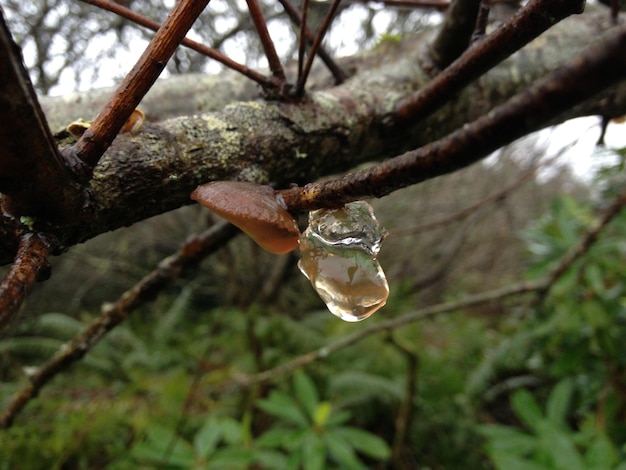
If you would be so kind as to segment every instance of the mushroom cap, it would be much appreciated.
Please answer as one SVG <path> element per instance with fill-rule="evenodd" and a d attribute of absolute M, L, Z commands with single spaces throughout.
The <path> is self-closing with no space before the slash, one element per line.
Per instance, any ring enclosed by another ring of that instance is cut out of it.
<path fill-rule="evenodd" d="M 197 201 L 242 230 L 263 248 L 272 253 L 279 254 L 290 252 L 297 247 L 300 234 L 297 224 L 292 215 L 287 211 L 286 207 L 273 188 L 248 182 L 226 181 L 217 181 L 198 186 L 191 194 L 191 198 Z"/>

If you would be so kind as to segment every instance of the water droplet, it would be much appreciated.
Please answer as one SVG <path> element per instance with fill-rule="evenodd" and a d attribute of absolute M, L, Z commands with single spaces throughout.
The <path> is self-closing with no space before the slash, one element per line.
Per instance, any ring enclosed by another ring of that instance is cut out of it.
<path fill-rule="evenodd" d="M 302 257 L 298 264 L 299 268 L 310 281 L 330 311 L 341 319 L 353 322 L 363 320 L 385 305 L 389 292 L 388 284 L 381 266 L 376 258 L 386 233 L 375 217 L 372 207 L 367 202 L 357 201 L 336 209 L 320 209 L 309 214 L 309 225 L 300 238 L 299 245 Z"/>

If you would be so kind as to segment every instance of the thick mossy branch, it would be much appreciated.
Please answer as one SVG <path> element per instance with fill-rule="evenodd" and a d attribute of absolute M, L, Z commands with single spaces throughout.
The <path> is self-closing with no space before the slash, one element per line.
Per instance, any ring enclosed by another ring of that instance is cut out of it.
<path fill-rule="evenodd" d="M 446 104 L 434 114 L 410 126 L 392 129 L 385 126 L 384 121 L 402 99 L 425 84 L 429 78 L 419 67 L 419 51 L 412 39 L 398 45 L 382 44 L 368 55 L 361 66 L 355 60 L 356 75 L 341 86 L 312 94 L 304 104 L 287 104 L 257 101 L 231 104 L 219 112 L 175 118 L 146 126 L 137 134 L 123 134 L 117 138 L 96 167 L 90 189 L 92 195 L 91 218 L 59 229 L 67 246 L 117 228 L 190 203 L 189 195 L 198 184 L 221 179 L 241 179 L 285 187 L 292 183 L 307 183 L 321 176 L 344 171 L 371 160 L 390 157 L 440 138 L 485 114 L 515 94 L 527 88 L 533 81 L 562 66 L 607 29 L 607 17 L 582 15 L 565 20 L 468 87 L 452 102 Z M 626 110 L 626 83 L 555 117 L 554 122 L 586 114 L 618 115 Z"/>

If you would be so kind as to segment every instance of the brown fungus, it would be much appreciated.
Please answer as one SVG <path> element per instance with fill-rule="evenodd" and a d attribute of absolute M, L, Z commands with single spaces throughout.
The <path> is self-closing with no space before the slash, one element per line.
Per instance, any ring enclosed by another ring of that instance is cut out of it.
<path fill-rule="evenodd" d="M 191 198 L 197 201 L 242 230 L 263 248 L 272 253 L 279 254 L 290 252 L 297 247 L 300 234 L 298 227 L 293 217 L 288 211 L 284 203 L 273 188 L 248 182 L 222 181 L 217 181 L 198 186 L 191 194 Z"/>

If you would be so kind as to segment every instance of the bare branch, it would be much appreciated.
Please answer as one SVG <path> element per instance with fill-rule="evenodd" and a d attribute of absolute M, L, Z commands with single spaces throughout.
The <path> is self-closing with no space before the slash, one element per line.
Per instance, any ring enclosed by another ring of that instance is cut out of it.
<path fill-rule="evenodd" d="M 233 226 L 224 222 L 215 225 L 198 236 L 189 238 L 175 254 L 161 261 L 156 269 L 147 275 L 114 303 L 103 306 L 101 315 L 82 332 L 72 340 L 61 347 L 58 352 L 31 375 L 27 384 L 12 397 L 4 411 L 0 416 L 0 428 L 10 427 L 17 414 L 26 406 L 53 377 L 80 359 L 107 333 L 123 321 L 139 306 L 153 299 L 163 288 L 181 275 L 183 271 L 197 265 L 203 259 L 212 253 L 238 232 Z"/>
<path fill-rule="evenodd" d="M 303 33 L 307 41 L 314 42 L 314 36 L 310 29 L 306 26 L 306 9 L 301 14 L 292 4 L 289 0 L 278 0 L 285 10 L 293 23 L 300 27 L 301 31 L 299 40 L 303 41 Z M 342 83 L 348 78 L 348 74 L 334 61 L 321 45 L 317 52 L 318 55 L 332 74 L 336 84 Z M 298 58 L 298 78 L 302 75 L 304 67 L 304 44 L 302 41 L 299 46 L 300 50 Z M 308 0 L 306 0 L 304 6 L 308 5 Z"/>
<path fill-rule="evenodd" d="M 108 102 L 79 140 L 66 154 L 72 154 L 77 156 L 92 168 L 96 165 L 102 155 L 110 145 L 126 121 L 156 80 L 175 50 L 182 41 L 195 20 L 208 4 L 209 0 L 180 0 L 174 7 L 172 11 L 133 68 L 126 76 Z"/>
<path fill-rule="evenodd" d="M 181 42 L 181 44 L 223 64 L 227 67 L 238 72 L 256 82 L 266 88 L 274 88 L 278 85 L 264 75 L 257 72 L 244 65 L 234 61 L 218 51 L 185 37 Z M 137 24 L 145 27 L 154 31 L 158 31 L 161 26 L 158 22 L 145 17 L 119 4 L 109 0 L 80 0 L 84 2 L 112 12 Z"/>
<path fill-rule="evenodd" d="M 452 98 L 458 91 L 548 29 L 571 14 L 583 12 L 584 0 L 533 0 L 508 22 L 504 24 L 482 41 L 476 43 L 443 72 L 398 106 L 397 114 L 393 119 L 404 121 L 418 121 L 429 114 Z"/>
<path fill-rule="evenodd" d="M 481 0 L 479 10 L 477 14 L 476 23 L 473 33 L 472 32 L 471 43 L 481 39 L 485 36 L 489 17 L 490 7 L 490 0 Z"/>
<path fill-rule="evenodd" d="M 273 75 L 281 84 L 285 82 L 285 74 L 279 57 L 267 28 L 266 22 L 259 4 L 257 0 L 246 0 L 249 10 L 267 59 L 271 71 Z"/>
<path fill-rule="evenodd" d="M 588 251 L 591 246 L 595 243 L 600 234 L 608 224 L 620 214 L 626 205 L 626 191 L 616 197 L 611 205 L 607 208 L 599 219 L 588 230 L 579 240 L 577 244 L 570 248 L 561 258 L 552 269 L 546 278 L 546 284 L 541 293 L 546 294 L 550 288 L 573 264 L 579 258 Z"/>
<path fill-rule="evenodd" d="M 430 57 L 433 63 L 438 69 L 443 70 L 456 59 L 469 47 L 472 35 L 475 29 L 481 0 L 454 0 L 451 6 L 446 12 L 443 25 L 440 27 L 438 35 L 431 45 L 429 52 Z"/>
<path fill-rule="evenodd" d="M 26 233 L 21 238 L 17 253 L 13 264 L 0 285 L 0 331 L 9 324 L 12 317 L 19 309 L 34 283 L 49 276 L 50 267 L 47 260 L 50 247 L 44 237 L 33 233 Z"/>
<path fill-rule="evenodd" d="M 314 58 L 318 51 L 322 41 L 336 12 L 341 0 L 333 0 L 333 1 L 326 14 L 318 31 L 309 51 L 306 62 L 304 66 L 302 74 L 298 77 L 298 81 L 295 88 L 294 93 L 296 96 L 300 96 L 304 93 L 304 88 L 310 72 Z"/>
<path fill-rule="evenodd" d="M 373 196 L 381 197 L 395 190 L 468 166 L 508 143 L 546 125 L 551 119 L 570 108 L 574 101 L 581 102 L 626 77 L 626 27 L 622 26 L 611 31 L 595 45 L 588 48 L 568 65 L 552 73 L 492 111 L 440 140 L 367 169 L 350 174 L 338 179 L 320 183 L 311 183 L 302 188 L 289 189 L 280 191 L 289 209 L 294 211 L 336 206 L 351 201 Z"/>
<path fill-rule="evenodd" d="M 462 91 L 458 97 L 429 117 L 412 125 L 401 125 L 392 132 L 381 124 L 409 89 L 418 89 L 426 79 L 419 69 L 419 50 L 412 39 L 378 48 L 359 61 L 353 59 L 350 66 L 358 72 L 341 86 L 309 94 L 309 99 L 299 104 L 269 102 L 235 103 L 218 112 L 175 118 L 155 124 L 148 121 L 139 132 L 119 136 L 97 166 L 88 189 L 93 198 L 92 213 L 85 217 L 80 212 L 72 224 L 54 229 L 43 227 L 40 231 L 54 234 L 68 247 L 94 236 L 191 203 L 189 195 L 197 185 L 214 180 L 243 179 L 264 184 L 272 182 L 279 188 L 294 183 L 306 183 L 322 176 L 347 171 L 362 163 L 396 155 L 405 150 L 438 139 L 482 115 L 488 121 L 494 108 L 519 90 L 524 90 L 536 79 L 555 69 L 568 70 L 564 65 L 588 44 L 600 42 L 606 23 L 603 16 L 591 15 L 568 19 L 545 33 L 545 39 L 533 43 Z M 563 104 L 556 108 L 540 107 L 537 117 L 531 105 L 526 109 L 531 113 L 511 122 L 506 134 L 526 125 L 535 129 L 574 117 L 599 113 L 615 116 L 626 109 L 626 81 L 582 102 L 591 92 L 584 84 L 571 81 L 567 86 L 581 86 L 582 94 L 570 93 L 568 105 Z M 0 263 L 5 264 L 12 262 L 17 243 L 5 235 L 0 240 Z M 425 162 L 418 175 L 427 179 L 442 171 L 440 160 L 431 159 L 429 164 L 438 164 L 435 169 Z M 161 99 L 169 105 L 177 99 L 187 109 L 198 104 L 195 87 L 191 104 L 182 99 L 179 84 L 172 99 Z M 476 145 L 491 139 L 486 137 L 471 142 L 466 151 L 471 153 Z M 212 94 L 228 93 L 229 85 Z M 448 170 L 456 168 L 452 158 Z M 592 80 L 606 78 L 600 73 Z M 340 204 L 328 198 L 329 205 Z M 538 107 L 542 100 L 532 99 Z"/>

